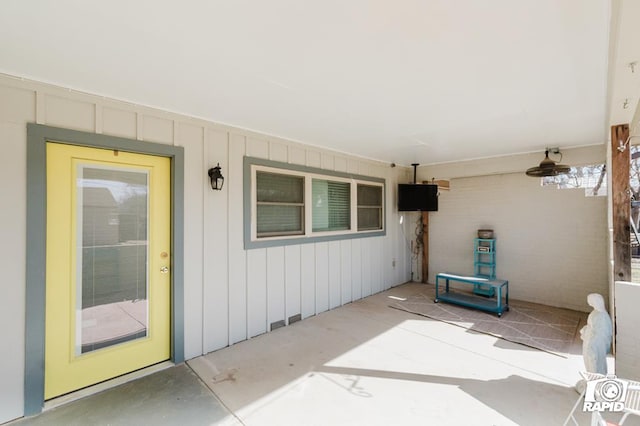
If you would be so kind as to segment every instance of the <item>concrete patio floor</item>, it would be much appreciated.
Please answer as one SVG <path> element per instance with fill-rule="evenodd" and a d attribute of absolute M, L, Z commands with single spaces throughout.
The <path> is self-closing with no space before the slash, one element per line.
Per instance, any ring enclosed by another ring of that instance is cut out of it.
<path fill-rule="evenodd" d="M 401 425 L 430 424 L 455 425 L 562 425 L 578 396 L 573 388 L 583 367 L 580 341 L 577 337 L 570 352 L 563 357 L 388 307 L 397 297 L 404 298 L 425 289 L 423 284 L 409 283 L 232 346 L 191 360 L 187 363 L 47 411 L 38 416 L 12 422 L 21 425 L 121 424 L 188 425 Z M 580 425 L 589 424 L 591 418 L 579 409 L 576 417 Z M 624 425 L 640 424 L 633 416 Z"/>

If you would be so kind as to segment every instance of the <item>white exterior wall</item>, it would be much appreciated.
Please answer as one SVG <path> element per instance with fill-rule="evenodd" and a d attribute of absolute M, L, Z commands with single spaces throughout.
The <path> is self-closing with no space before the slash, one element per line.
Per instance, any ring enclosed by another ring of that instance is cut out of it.
<path fill-rule="evenodd" d="M 6 76 L 0 76 L 0 198 L 2 202 L 0 229 L 0 268 L 3 272 L 2 293 L 0 300 L 0 333 L 3 343 L 0 350 L 0 423 L 23 415 L 25 301 L 26 171 L 26 126 L 28 122 L 181 146 L 185 149 L 185 354 L 187 359 L 224 347 L 269 331 L 271 323 L 299 314 L 305 318 L 405 282 L 410 278 L 410 254 L 395 210 L 397 178 L 406 175 L 407 170 L 299 144 L 206 121 Z M 386 180 L 386 236 L 250 250 L 243 249 L 243 191 L 242 172 L 244 155 L 381 178 Z M 218 163 L 226 179 L 223 191 L 211 191 L 206 170 Z"/>
<path fill-rule="evenodd" d="M 460 167 L 456 164 L 427 168 L 421 171 L 424 180 L 443 177 L 444 170 L 470 176 L 450 179 L 450 191 L 442 191 L 439 200 L 439 211 L 430 213 L 429 224 L 430 233 L 429 282 L 434 282 L 436 272 L 474 273 L 473 241 L 479 229 L 493 229 L 496 237 L 496 277 L 509 280 L 510 298 L 585 311 L 591 310 L 586 303 L 587 294 L 595 292 L 608 299 L 607 244 L 607 197 L 586 197 L 582 189 L 560 189 L 540 186 L 540 179 L 525 176 L 524 171 L 536 162 L 510 158 L 492 159 L 489 168 L 487 162 L 478 162 L 478 168 Z M 605 162 L 605 146 L 572 153 L 567 150 L 563 163 L 576 164 L 601 163 Z M 516 173 L 501 173 L 513 170 L 515 164 Z M 488 174 L 490 170 L 501 174 Z M 542 156 L 537 155 L 538 163 Z"/>
<path fill-rule="evenodd" d="M 640 322 L 640 311 L 637 306 L 640 306 L 640 284 L 631 282 L 615 281 L 615 307 L 616 329 L 615 373 L 618 377 L 629 380 L 640 381 L 640 360 L 638 356 L 640 353 L 640 335 L 638 332 L 638 325 Z"/>

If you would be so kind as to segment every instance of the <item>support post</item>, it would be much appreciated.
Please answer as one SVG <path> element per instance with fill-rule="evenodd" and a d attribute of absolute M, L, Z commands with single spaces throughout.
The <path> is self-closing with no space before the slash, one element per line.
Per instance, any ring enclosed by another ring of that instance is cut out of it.
<path fill-rule="evenodd" d="M 611 126 L 611 141 L 612 185 L 611 192 L 613 219 L 613 251 L 614 263 L 613 268 L 615 281 L 631 281 L 631 273 L 630 214 L 631 209 L 630 172 L 630 148 L 628 144 L 629 132 L 628 124 Z"/>
<path fill-rule="evenodd" d="M 423 248 L 422 263 L 422 282 L 427 284 L 428 280 L 429 245 L 429 212 L 422 212 L 422 244 Z"/>

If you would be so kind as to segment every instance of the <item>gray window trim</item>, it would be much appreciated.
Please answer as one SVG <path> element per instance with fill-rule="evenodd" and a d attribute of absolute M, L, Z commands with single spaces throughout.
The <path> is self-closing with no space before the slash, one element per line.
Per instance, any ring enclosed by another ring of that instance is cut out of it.
<path fill-rule="evenodd" d="M 246 156 L 243 160 L 243 204 L 244 226 L 244 246 L 245 250 L 260 248 L 272 247 L 330 241 L 375 237 L 386 235 L 386 179 L 305 166 Z M 261 241 L 251 241 L 251 174 L 252 166 L 262 166 L 304 173 L 311 173 L 330 177 L 332 176 L 365 181 L 382 184 L 383 198 L 383 229 L 379 231 L 362 231 L 345 234 L 314 236 L 302 236 L 295 238 L 272 239 Z"/>
<path fill-rule="evenodd" d="M 44 403 L 45 312 L 46 222 L 46 144 L 50 142 L 98 148 L 114 149 L 136 153 L 168 157 L 171 161 L 171 175 L 172 251 L 171 360 L 176 364 L 184 362 L 184 175 L 184 149 L 176 146 L 147 142 L 28 123 L 27 128 L 27 234 L 26 257 L 26 317 L 25 346 L 24 412 L 26 416 L 41 413 Z"/>

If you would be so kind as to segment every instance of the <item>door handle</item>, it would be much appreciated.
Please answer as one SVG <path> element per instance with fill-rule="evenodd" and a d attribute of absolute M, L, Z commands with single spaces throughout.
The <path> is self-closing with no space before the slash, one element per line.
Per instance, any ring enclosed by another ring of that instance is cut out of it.
<path fill-rule="evenodd" d="M 163 274 L 165 274 L 169 272 L 169 268 L 167 266 L 163 266 L 165 267 L 160 268 L 160 272 Z"/>

